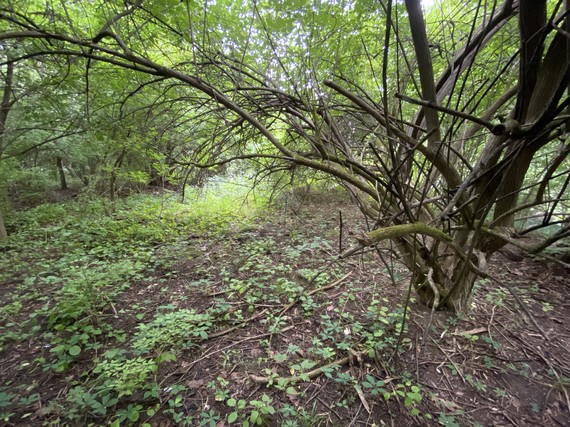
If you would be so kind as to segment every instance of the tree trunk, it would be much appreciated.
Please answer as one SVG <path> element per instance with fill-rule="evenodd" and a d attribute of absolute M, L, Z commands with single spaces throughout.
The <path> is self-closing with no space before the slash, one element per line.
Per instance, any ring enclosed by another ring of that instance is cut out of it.
<path fill-rule="evenodd" d="M 58 156 L 57 158 L 56 156 L 56 164 L 59 175 L 60 183 L 61 190 L 65 190 L 68 189 L 68 188 L 64 171 L 62 158 Z"/>
<path fill-rule="evenodd" d="M 7 238 L 7 232 L 4 223 L 3 214 L 2 216 L 1 208 L 0 210 L 0 240 Z"/>
<path fill-rule="evenodd" d="M 470 296 L 475 282 L 479 276 L 473 269 L 467 266 L 465 260 L 456 254 L 449 253 L 444 266 L 443 264 L 436 261 L 427 271 L 423 270 L 419 271 L 417 267 L 413 277 L 413 283 L 418 296 L 418 302 L 426 306 L 438 309 L 446 308 L 458 313 L 464 312 L 468 309 Z"/>
<path fill-rule="evenodd" d="M 111 171 L 110 181 L 109 186 L 110 193 L 110 197 L 113 202 L 115 201 L 116 189 L 117 170 L 120 168 L 127 152 L 126 149 L 123 149 L 115 162 Z"/>
<path fill-rule="evenodd" d="M 5 143 L 4 139 L 7 127 L 7 121 L 13 102 L 11 98 L 12 94 L 13 86 L 14 66 L 14 62 L 7 62 L 5 75 L 4 76 L 4 83 L 3 94 L 0 106 L 0 161 L 2 160 L 2 156 L 4 151 Z M 4 223 L 1 205 L 0 208 L 0 240 L 7 238 L 7 232 Z M 7 53 L 7 59 L 11 58 L 9 50 Z"/>

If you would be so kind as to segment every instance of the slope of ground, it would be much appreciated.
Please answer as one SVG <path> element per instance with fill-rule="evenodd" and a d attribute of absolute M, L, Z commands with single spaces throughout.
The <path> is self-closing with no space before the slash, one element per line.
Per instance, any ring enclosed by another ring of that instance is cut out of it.
<path fill-rule="evenodd" d="M 493 281 L 479 281 L 469 313 L 460 318 L 444 312 L 432 312 L 406 299 L 409 282 L 404 268 L 390 260 L 384 248 L 339 261 L 339 211 L 343 216 L 343 247 L 352 245 L 350 233 L 364 227 L 359 217 L 344 201 L 311 198 L 272 215 L 228 222 L 218 219 L 184 222 L 177 213 L 154 225 L 150 209 L 145 215 L 126 209 L 79 232 L 68 225 L 60 227 L 52 211 L 45 210 L 39 231 L 30 229 L 4 245 L 1 256 L 0 423 L 7 425 L 133 425 L 174 426 L 178 425 L 393 426 L 441 425 L 452 426 L 563 426 L 569 418 L 569 306 L 566 297 L 570 283 L 568 272 L 558 265 L 524 257 L 514 262 L 500 254 L 492 262 Z M 111 237 L 109 227 L 118 228 Z"/>

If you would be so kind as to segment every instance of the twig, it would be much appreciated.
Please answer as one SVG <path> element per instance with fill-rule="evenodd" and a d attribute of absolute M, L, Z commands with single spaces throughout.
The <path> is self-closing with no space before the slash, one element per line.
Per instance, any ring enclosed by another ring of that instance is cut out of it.
<path fill-rule="evenodd" d="M 511 286 L 504 282 L 503 283 L 493 277 L 489 275 L 488 277 L 495 282 L 501 286 L 504 286 L 511 294 L 530 320 L 546 341 L 549 341 L 549 338 L 544 331 L 540 326 L 526 305 Z"/>
<path fill-rule="evenodd" d="M 315 385 L 314 390 L 311 396 L 307 399 L 303 401 L 304 408 L 305 407 L 309 407 L 310 403 L 315 399 L 319 400 L 318 399 L 319 393 L 321 393 L 325 386 L 325 384 Z"/>
<path fill-rule="evenodd" d="M 494 304 L 492 307 L 491 315 L 489 321 L 487 325 L 487 331 L 489 335 L 489 338 L 492 339 L 491 329 L 491 325 L 494 319 L 495 314 L 495 310 L 496 306 Z"/>
<path fill-rule="evenodd" d="M 516 427 L 520 427 L 520 425 L 514 421 L 511 417 L 510 418 L 504 410 L 501 414 L 502 415 Z"/>
<path fill-rule="evenodd" d="M 550 368 L 560 384 L 563 396 L 565 396 L 567 407 L 570 411 L 570 397 L 567 392 L 562 380 L 558 373 L 554 367 L 546 357 L 540 352 L 532 348 L 529 348 L 530 351 L 542 359 L 545 364 Z M 547 403 L 549 395 L 554 387 L 555 386 L 549 385 L 552 387 L 549 391 L 545 399 L 545 404 Z"/>
<path fill-rule="evenodd" d="M 330 289 L 335 287 L 341 283 L 353 273 L 351 272 L 350 272 L 345 275 L 334 282 L 332 284 L 315 289 L 305 294 L 307 296 L 311 296 L 319 292 Z M 286 312 L 292 308 L 294 306 L 300 301 L 300 298 L 297 298 L 297 299 L 289 304 L 280 312 L 279 316 L 281 316 Z"/>
<path fill-rule="evenodd" d="M 191 369 L 194 365 L 203 360 L 210 357 L 215 354 L 226 350 L 232 347 L 243 343 L 249 341 L 262 338 L 269 336 L 274 335 L 274 333 L 265 333 L 258 335 L 247 337 L 238 341 L 236 341 L 220 349 L 209 352 L 192 362 L 188 369 Z M 282 333 L 290 330 L 294 328 L 294 324 L 285 328 L 280 331 Z"/>
<path fill-rule="evenodd" d="M 343 223 L 342 212 L 343 211 L 339 210 L 339 254 L 342 254 L 342 250 L 343 232 Z"/>
<path fill-rule="evenodd" d="M 317 396 L 316 398 L 321 404 L 335 415 L 338 419 L 342 421 L 343 419 L 333 407 L 329 406 L 330 405 Z M 329 416 L 329 420 L 331 420 L 330 415 Z"/>
<path fill-rule="evenodd" d="M 226 294 L 226 293 L 230 292 L 230 289 L 226 289 L 224 290 L 218 291 L 206 294 L 206 296 L 211 297 L 213 297 Z"/>
<path fill-rule="evenodd" d="M 355 384 L 354 387 L 361 402 L 368 414 L 370 414 L 371 413 L 371 409 L 369 404 L 366 399 L 362 389 L 359 385 Z"/>
<path fill-rule="evenodd" d="M 348 427 L 352 427 L 356 422 L 360 413 L 361 409 L 363 405 L 361 404 L 351 422 Z M 369 413 L 370 415 L 370 412 Z"/>
<path fill-rule="evenodd" d="M 497 131 L 496 125 L 480 118 L 476 116 L 442 106 L 429 101 L 419 100 L 397 93 L 396 92 L 395 97 L 403 100 L 410 103 L 434 109 L 438 111 L 452 115 L 478 124 L 488 129 L 493 133 Z"/>
<path fill-rule="evenodd" d="M 422 343 L 425 343 L 427 335 L 432 323 L 435 310 L 439 305 L 440 299 L 440 295 L 436 285 L 435 284 L 433 278 L 433 268 L 429 268 L 427 276 L 428 283 L 434 294 L 434 299 L 427 327 L 424 329 L 424 333 Z"/>
<path fill-rule="evenodd" d="M 308 372 L 301 375 L 295 375 L 288 377 L 280 377 L 280 384 L 284 385 L 293 384 L 300 382 L 306 381 L 307 378 L 312 379 L 317 377 L 324 373 L 324 371 L 335 366 L 342 366 L 350 362 L 354 358 L 365 353 L 360 352 L 335 361 L 331 363 L 320 367 Z M 268 377 L 264 376 L 250 375 L 250 378 L 256 382 L 265 384 L 275 379 Z"/>
<path fill-rule="evenodd" d="M 447 354 L 437 342 L 430 335 L 430 338 L 433 342 L 439 349 L 445 357 L 452 365 L 454 367 L 458 374 L 462 379 L 465 385 L 466 381 L 461 371 L 457 365 L 455 363 Z"/>
<path fill-rule="evenodd" d="M 268 309 L 264 309 L 259 313 L 247 319 L 235 326 L 221 331 L 214 334 L 209 335 L 208 339 L 217 338 L 228 334 L 244 326 L 244 325 L 253 321 L 267 313 Z"/>

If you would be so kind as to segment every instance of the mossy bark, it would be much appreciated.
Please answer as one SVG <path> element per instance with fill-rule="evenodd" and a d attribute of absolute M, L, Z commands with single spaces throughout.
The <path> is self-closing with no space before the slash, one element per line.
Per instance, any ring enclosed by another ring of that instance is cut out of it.
<path fill-rule="evenodd" d="M 399 242 L 402 259 L 413 275 L 412 281 L 421 304 L 431 307 L 440 308 L 449 308 L 457 312 L 461 312 L 467 309 L 472 288 L 478 276 L 480 260 L 473 256 L 469 256 L 463 249 L 469 238 L 470 232 L 466 230 L 458 233 L 453 238 L 443 231 L 420 222 L 409 224 L 401 224 L 375 230 L 367 234 L 366 244 L 375 244 L 388 239 Z M 438 256 L 432 256 L 427 249 L 420 246 L 414 235 L 426 236 L 433 239 L 436 247 L 440 245 L 445 245 L 441 251 L 432 250 Z"/>

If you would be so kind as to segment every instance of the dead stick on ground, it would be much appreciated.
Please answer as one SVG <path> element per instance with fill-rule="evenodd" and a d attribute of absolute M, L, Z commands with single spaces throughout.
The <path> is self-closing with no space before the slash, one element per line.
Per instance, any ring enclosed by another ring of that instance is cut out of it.
<path fill-rule="evenodd" d="M 368 414 L 372 413 L 371 412 L 371 409 L 369 404 L 366 399 L 361 387 L 360 386 L 355 384 L 354 387 L 361 402 Z"/>
<path fill-rule="evenodd" d="M 209 336 L 208 339 L 216 338 L 225 335 L 234 331 L 242 327 L 246 324 L 251 322 L 264 315 L 268 311 L 265 309 L 259 313 L 249 318 L 237 325 Z M 305 295 L 310 296 L 316 293 L 336 287 L 339 284 L 352 274 L 352 272 L 350 272 L 334 282 L 330 285 L 325 286 L 311 291 Z M 282 315 L 296 304 L 299 302 L 299 298 L 284 308 L 279 315 Z"/>
<path fill-rule="evenodd" d="M 230 333 L 238 329 L 264 315 L 267 311 L 267 309 L 264 309 L 259 313 L 249 318 L 235 326 L 210 335 L 209 335 L 208 339 L 216 338 Z"/>
<path fill-rule="evenodd" d="M 464 384 L 468 384 L 467 383 L 462 373 L 462 372 L 456 364 L 448 355 L 445 351 L 433 337 L 429 336 L 429 337 L 438 348 L 441 352 L 454 368 L 463 381 Z"/>
<path fill-rule="evenodd" d="M 341 283 L 353 273 L 351 272 L 348 273 L 331 284 L 326 286 L 315 289 L 307 293 L 306 292 L 306 296 L 311 296 L 319 292 L 327 290 L 335 287 Z M 280 316 L 281 316 L 286 312 L 296 305 L 300 300 L 300 298 L 297 298 L 297 299 L 288 305 L 283 309 L 279 315 Z"/>
<path fill-rule="evenodd" d="M 343 232 L 343 223 L 342 212 L 343 211 L 339 210 L 339 254 L 342 254 L 342 250 Z"/>
<path fill-rule="evenodd" d="M 245 342 L 266 337 L 267 336 L 276 335 L 273 333 L 266 333 L 248 337 L 247 337 L 238 341 L 236 341 L 220 349 L 209 352 L 192 362 L 188 369 L 189 370 L 196 364 L 201 361 L 212 356 L 213 355 L 226 350 L 230 348 Z M 295 327 L 292 325 L 281 330 L 280 333 L 287 332 Z"/>
<path fill-rule="evenodd" d="M 568 409 L 570 410 L 570 398 L 564 386 L 562 378 L 559 375 L 557 371 L 547 358 L 543 355 L 541 351 L 536 349 L 532 346 L 527 345 L 525 341 L 518 336 L 515 336 L 527 349 L 539 357 L 550 369 L 553 373 L 561 387 L 562 393 L 565 396 Z M 548 393 L 545 399 L 545 403 L 548 401 L 548 397 L 554 388 L 551 384 L 551 388 Z"/>
<path fill-rule="evenodd" d="M 527 306 L 524 302 L 510 285 L 505 282 L 501 282 L 493 277 L 489 276 L 491 279 L 501 286 L 504 286 L 510 293 L 514 298 L 518 304 L 528 317 L 535 327 L 540 333 L 546 341 L 549 341 L 549 338 L 543 329 L 539 325 Z"/>
<path fill-rule="evenodd" d="M 351 360 L 359 355 L 361 355 L 364 353 L 356 353 L 351 355 L 305 373 L 301 375 L 296 375 L 289 377 L 281 377 L 280 385 L 284 385 L 293 384 L 300 382 L 306 381 L 306 379 L 312 379 L 319 376 L 324 373 L 324 371 L 335 366 L 341 366 L 347 364 Z M 268 377 L 254 375 L 250 375 L 250 378 L 256 382 L 265 384 L 276 379 Z"/>

